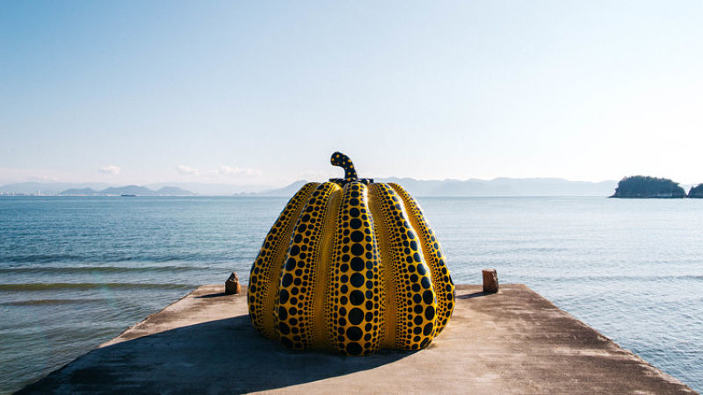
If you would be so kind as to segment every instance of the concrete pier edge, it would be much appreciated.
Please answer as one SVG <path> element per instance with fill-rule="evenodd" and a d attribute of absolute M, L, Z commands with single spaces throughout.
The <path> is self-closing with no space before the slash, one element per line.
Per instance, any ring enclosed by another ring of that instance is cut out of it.
<path fill-rule="evenodd" d="M 457 285 L 457 301 L 453 318 L 447 328 L 427 349 L 410 353 L 384 351 L 370 357 L 352 357 L 316 352 L 290 352 L 275 342 L 260 337 L 251 327 L 247 314 L 245 286 L 241 294 L 225 295 L 224 285 L 204 285 L 125 330 L 118 336 L 23 389 L 17 393 L 103 393 L 107 392 L 168 393 L 194 392 L 203 393 L 290 392 L 322 393 L 333 392 L 399 392 L 598 393 L 695 393 L 692 389 L 586 325 L 522 284 L 501 284 L 499 293 L 483 293 L 481 285 Z"/>

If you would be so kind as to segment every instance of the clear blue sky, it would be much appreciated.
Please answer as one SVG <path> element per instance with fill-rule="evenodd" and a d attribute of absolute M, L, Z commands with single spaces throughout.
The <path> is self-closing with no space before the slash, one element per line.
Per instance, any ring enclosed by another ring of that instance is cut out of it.
<path fill-rule="evenodd" d="M 703 2 L 699 1 L 582 1 L 280 2 L 7 1 L 0 4 L 0 183 L 30 180 L 99 181 L 117 184 L 186 181 L 276 185 L 302 178 L 321 179 L 340 174 L 328 165 L 329 154 L 338 149 L 352 156 L 362 177 L 405 176 L 426 179 L 516 177 L 556 177 L 596 181 L 640 173 L 673 178 L 683 183 L 703 183 Z"/>

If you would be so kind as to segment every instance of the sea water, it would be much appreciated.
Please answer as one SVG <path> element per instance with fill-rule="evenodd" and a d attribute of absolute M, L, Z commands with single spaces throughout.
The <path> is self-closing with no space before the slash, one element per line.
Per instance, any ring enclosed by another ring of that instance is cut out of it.
<path fill-rule="evenodd" d="M 213 197 L 0 197 L 0 392 L 14 391 L 81 355 L 201 284 L 223 283 L 231 271 L 237 271 L 244 283 L 264 236 L 287 201 L 283 198 Z M 480 283 L 482 268 L 496 268 L 501 282 L 525 283 L 563 309 L 641 357 L 699 391 L 703 390 L 703 200 L 621 200 L 589 197 L 451 198 L 419 198 L 421 205 L 440 240 L 455 283 Z"/>

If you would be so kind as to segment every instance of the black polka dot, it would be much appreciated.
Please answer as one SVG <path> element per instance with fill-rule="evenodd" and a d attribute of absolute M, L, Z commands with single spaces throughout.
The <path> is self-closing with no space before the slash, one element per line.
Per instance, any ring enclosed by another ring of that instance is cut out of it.
<path fill-rule="evenodd" d="M 360 271 L 363 270 L 364 266 L 364 262 L 361 258 L 357 257 L 356 257 L 352 259 L 350 263 L 352 269 L 356 271 Z"/>
<path fill-rule="evenodd" d="M 364 283 L 364 277 L 363 275 L 359 273 L 356 273 L 352 275 L 350 279 L 351 284 L 355 286 L 355 287 L 359 287 L 363 285 Z"/>
<path fill-rule="evenodd" d="M 361 329 L 358 327 L 354 326 L 349 328 L 348 328 L 346 332 L 348 338 L 352 340 L 360 340 L 363 334 Z"/>
<path fill-rule="evenodd" d="M 349 316 L 349 322 L 355 325 L 357 325 L 361 323 L 364 316 L 363 312 L 361 309 L 357 308 L 353 308 L 349 313 L 348 318 Z"/>
<path fill-rule="evenodd" d="M 430 288 L 431 284 L 431 283 L 428 277 L 423 277 L 421 281 L 423 288 L 428 289 Z"/>
<path fill-rule="evenodd" d="M 435 315 L 435 310 L 433 306 L 428 306 L 425 310 L 425 319 L 432 321 Z"/>
<path fill-rule="evenodd" d="M 362 232 L 360 231 L 353 231 L 350 236 L 351 240 L 355 242 L 359 242 L 363 240 L 364 238 L 364 236 Z"/>
<path fill-rule="evenodd" d="M 360 228 L 362 224 L 361 220 L 355 218 L 351 220 L 350 223 L 351 228 L 356 229 Z"/>
<path fill-rule="evenodd" d="M 364 301 L 364 296 L 362 292 L 357 290 L 355 290 L 350 293 L 349 299 L 352 304 L 356 306 L 361 305 Z"/>
<path fill-rule="evenodd" d="M 357 256 L 362 255 L 364 251 L 363 246 L 360 244 L 353 244 L 351 248 L 352 255 L 353 254 Z"/>
<path fill-rule="evenodd" d="M 352 343 L 347 344 L 346 349 L 347 353 L 351 354 L 352 355 L 357 355 L 361 354 L 362 350 L 362 349 L 361 345 L 355 342 L 350 342 Z"/>
<path fill-rule="evenodd" d="M 434 302 L 434 297 L 433 293 L 429 290 L 428 290 L 424 292 L 422 296 L 423 300 L 426 304 L 432 304 L 433 300 Z"/>
<path fill-rule="evenodd" d="M 288 292 L 284 289 L 281 289 L 279 295 L 279 302 L 282 304 L 286 303 L 289 297 L 289 296 Z"/>

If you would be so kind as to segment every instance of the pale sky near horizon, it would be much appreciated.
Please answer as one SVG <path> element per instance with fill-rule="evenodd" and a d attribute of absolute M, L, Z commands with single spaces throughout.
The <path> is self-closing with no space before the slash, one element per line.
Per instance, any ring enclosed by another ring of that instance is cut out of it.
<path fill-rule="evenodd" d="M 0 3 L 0 184 L 24 181 L 104 182 L 109 183 L 202 182 L 279 185 L 298 179 L 323 179 L 342 174 L 329 165 L 329 155 L 337 149 L 350 155 L 362 177 L 400 176 L 424 179 L 518 177 L 559 177 L 575 180 L 599 181 L 637 174 L 667 177 L 686 184 L 703 183 L 703 77 L 703 1 L 615 1 L 261 2 L 17 1 Z"/>

